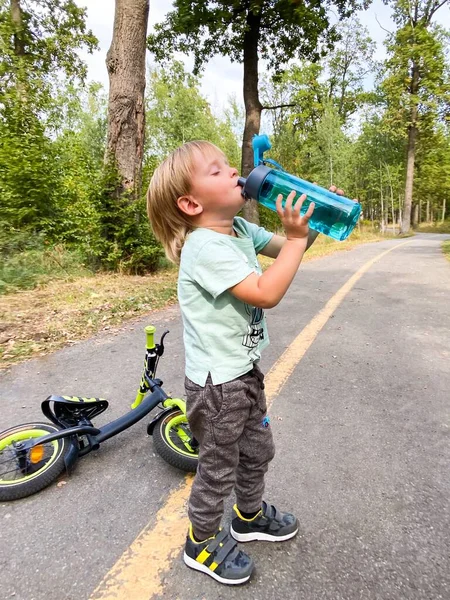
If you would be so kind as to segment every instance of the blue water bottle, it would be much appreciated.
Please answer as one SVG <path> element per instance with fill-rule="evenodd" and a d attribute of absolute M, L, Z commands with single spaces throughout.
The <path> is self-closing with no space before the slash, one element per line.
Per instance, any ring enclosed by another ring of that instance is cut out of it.
<path fill-rule="evenodd" d="M 242 187 L 242 195 L 247 198 L 252 198 L 272 210 L 276 212 L 276 199 L 280 193 L 283 197 L 283 206 L 289 193 L 293 190 L 301 195 L 306 193 L 307 197 L 302 206 L 301 214 L 305 213 L 310 203 L 315 202 L 314 212 L 309 221 L 310 228 L 341 241 L 346 239 L 352 231 L 358 221 L 361 211 L 360 204 L 343 196 L 340 196 L 321 187 L 301 179 L 285 171 L 274 161 L 263 158 L 263 153 L 272 147 L 267 135 L 254 136 L 252 143 L 254 154 L 254 168 L 247 178 L 239 178 L 238 182 Z M 266 165 L 271 163 L 276 169 Z"/>

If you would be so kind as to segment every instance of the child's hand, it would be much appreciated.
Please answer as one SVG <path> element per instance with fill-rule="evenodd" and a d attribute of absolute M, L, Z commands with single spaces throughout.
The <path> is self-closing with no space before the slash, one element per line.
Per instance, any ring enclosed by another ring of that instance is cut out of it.
<path fill-rule="evenodd" d="M 295 195 L 295 191 L 291 191 L 287 197 L 284 210 L 282 206 L 282 194 L 278 195 L 276 203 L 277 212 L 285 230 L 287 240 L 300 239 L 308 238 L 309 228 L 308 223 L 314 209 L 314 204 L 312 201 L 304 215 L 300 215 L 300 211 L 303 203 L 307 196 L 304 193 L 297 201 L 294 207 L 292 206 Z"/>
<path fill-rule="evenodd" d="M 338 195 L 342 196 L 344 195 L 344 191 L 342 189 L 335 187 L 337 186 L 332 185 L 329 189 L 329 191 L 330 191 L 337 194 Z M 359 199 L 354 198 L 353 201 L 359 203 Z"/>

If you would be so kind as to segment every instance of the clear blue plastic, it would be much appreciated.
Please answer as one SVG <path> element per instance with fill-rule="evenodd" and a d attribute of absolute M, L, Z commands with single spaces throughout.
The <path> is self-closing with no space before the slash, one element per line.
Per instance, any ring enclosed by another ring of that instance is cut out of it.
<path fill-rule="evenodd" d="M 341 241 L 346 239 L 352 231 L 357 223 L 361 212 L 360 204 L 343 196 L 340 196 L 321 187 L 301 179 L 287 172 L 271 169 L 265 178 L 259 190 L 256 200 L 271 210 L 276 211 L 276 199 L 280 193 L 283 197 L 283 206 L 288 195 L 293 189 L 298 195 L 306 194 L 307 198 L 304 202 L 300 213 L 305 214 L 310 203 L 314 201 L 315 205 L 313 214 L 308 223 L 311 228 L 335 239 Z"/>

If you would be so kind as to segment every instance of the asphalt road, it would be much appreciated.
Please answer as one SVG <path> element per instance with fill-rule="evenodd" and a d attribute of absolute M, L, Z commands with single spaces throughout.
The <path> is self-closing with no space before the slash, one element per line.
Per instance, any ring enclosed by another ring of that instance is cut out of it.
<path fill-rule="evenodd" d="M 281 544 L 252 543 L 246 546 L 258 566 L 250 584 L 236 588 L 225 587 L 183 565 L 180 548 L 176 550 L 158 598 L 183 600 L 220 599 L 263 600 L 448 600 L 450 596 L 450 479 L 450 264 L 441 254 L 442 235 L 418 235 L 377 262 L 363 275 L 330 318 L 273 403 L 270 414 L 278 451 L 267 477 L 266 498 L 282 509 L 294 511 L 301 523 L 299 536 Z M 154 454 L 151 439 L 146 437 L 146 422 L 142 421 L 80 461 L 64 485 L 54 485 L 28 499 L 0 505 L 0 598 L 20 600 L 87 600 L 109 570 L 146 525 L 150 526 L 169 495 L 183 480 L 183 475 Z M 140 376 L 144 338 L 142 327 L 148 323 L 171 330 L 159 373 L 168 392 L 182 395 L 183 369 L 182 332 L 178 308 L 174 307 L 65 349 L 50 356 L 15 367 L 0 377 L 0 430 L 21 422 L 40 420 L 40 402 L 51 393 L 108 397 L 111 408 L 96 420 L 100 424 L 118 416 L 128 408 Z M 366 245 L 303 265 L 282 304 L 267 313 L 271 343 L 261 362 L 265 372 L 340 287 L 367 261 L 400 242 L 395 240 Z"/>

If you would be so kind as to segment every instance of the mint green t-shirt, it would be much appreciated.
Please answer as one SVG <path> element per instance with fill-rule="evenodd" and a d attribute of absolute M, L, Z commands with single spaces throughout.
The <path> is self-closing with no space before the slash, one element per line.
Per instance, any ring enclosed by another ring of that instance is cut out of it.
<path fill-rule="evenodd" d="M 269 343 L 264 312 L 261 308 L 250 306 L 234 297 L 228 290 L 254 272 L 261 274 L 261 268 L 256 256 L 270 241 L 273 234 L 236 216 L 233 226 L 238 237 L 229 236 L 204 228 L 195 229 L 186 239 L 181 255 L 178 283 L 178 295 L 184 326 L 184 340 L 186 360 L 186 376 L 199 386 L 204 386 L 209 372 L 214 386 L 229 381 L 249 371 L 260 358 L 260 353 Z"/>

